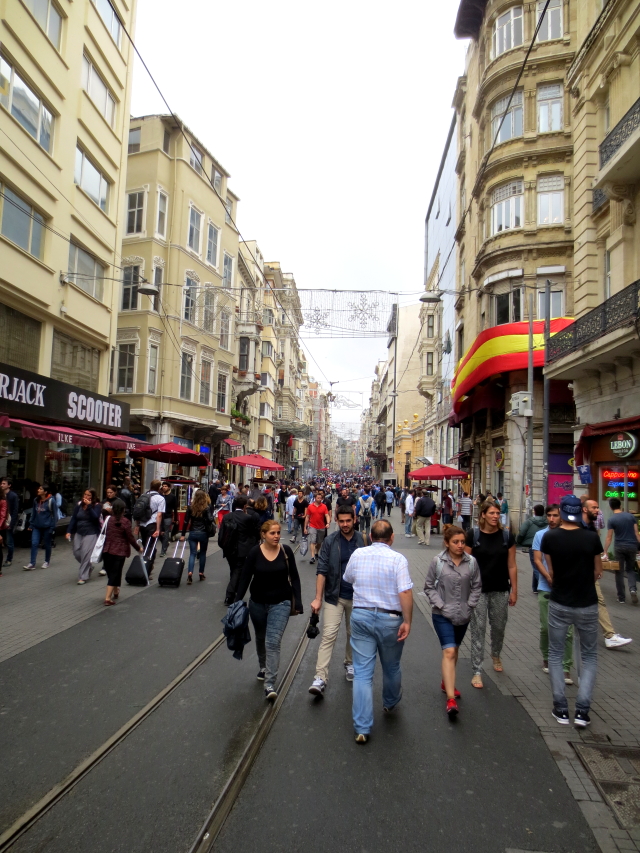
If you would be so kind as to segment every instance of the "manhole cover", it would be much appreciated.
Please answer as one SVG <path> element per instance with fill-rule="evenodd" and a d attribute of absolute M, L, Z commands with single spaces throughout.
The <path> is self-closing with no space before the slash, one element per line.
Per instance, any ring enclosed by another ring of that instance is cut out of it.
<path fill-rule="evenodd" d="M 640 828 L 640 749 L 624 748 L 609 746 L 574 744 L 577 753 L 623 828 L 628 829 Z"/>

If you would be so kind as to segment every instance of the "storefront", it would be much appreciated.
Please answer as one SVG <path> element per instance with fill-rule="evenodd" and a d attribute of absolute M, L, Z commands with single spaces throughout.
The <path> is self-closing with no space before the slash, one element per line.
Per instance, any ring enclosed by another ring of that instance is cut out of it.
<path fill-rule="evenodd" d="M 50 483 L 55 485 L 69 505 L 80 499 L 85 488 L 94 487 L 101 496 L 105 481 L 115 474 L 115 460 L 122 460 L 120 467 L 122 480 L 125 475 L 129 451 L 146 444 L 126 435 L 129 425 L 129 405 L 41 375 L 0 363 L 0 476 L 10 476 L 24 506 L 29 506 L 36 490 L 36 484 Z"/>

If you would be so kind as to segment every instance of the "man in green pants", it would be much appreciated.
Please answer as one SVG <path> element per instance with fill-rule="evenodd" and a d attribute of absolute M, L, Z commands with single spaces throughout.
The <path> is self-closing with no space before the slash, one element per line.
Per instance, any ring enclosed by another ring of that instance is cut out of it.
<path fill-rule="evenodd" d="M 561 522 L 560 512 L 558 504 L 553 504 L 546 507 L 545 512 L 548 526 L 538 531 L 534 537 L 532 545 L 532 552 L 535 565 L 539 572 L 538 587 L 538 598 L 540 617 L 540 648 L 543 659 L 543 671 L 548 673 L 548 651 L 549 647 L 548 626 L 548 617 L 551 586 L 551 581 L 541 548 L 542 539 L 547 530 L 559 527 Z M 569 685 L 573 684 L 570 673 L 573 662 L 573 627 L 571 626 L 567 633 L 564 650 L 563 665 L 565 684 Z"/>

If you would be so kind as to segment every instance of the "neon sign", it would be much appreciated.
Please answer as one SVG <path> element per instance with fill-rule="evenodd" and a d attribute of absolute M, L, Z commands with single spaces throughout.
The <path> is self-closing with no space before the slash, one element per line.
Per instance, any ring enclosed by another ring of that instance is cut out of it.
<path fill-rule="evenodd" d="M 605 498 L 617 498 L 624 499 L 624 491 L 607 490 L 604 495 Z M 637 492 L 627 492 L 627 498 L 632 499 L 637 499 Z"/>
<path fill-rule="evenodd" d="M 606 479 L 619 477 L 624 475 L 624 471 L 615 471 L 605 470 L 601 476 Z M 627 472 L 627 477 L 632 480 L 639 479 L 640 475 L 638 471 L 632 470 Z"/>

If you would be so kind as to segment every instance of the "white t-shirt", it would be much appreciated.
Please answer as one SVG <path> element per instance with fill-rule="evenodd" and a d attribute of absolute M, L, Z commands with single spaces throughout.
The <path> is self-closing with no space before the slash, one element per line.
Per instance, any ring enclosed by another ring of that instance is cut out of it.
<path fill-rule="evenodd" d="M 298 496 L 297 494 L 292 494 L 287 498 L 286 505 L 286 514 L 291 515 L 293 514 L 293 505 L 296 500 Z"/>
<path fill-rule="evenodd" d="M 145 522 L 143 526 L 147 527 L 151 525 L 157 525 L 157 513 L 159 512 L 166 513 L 166 502 L 164 496 L 163 496 L 156 492 L 150 492 L 150 502 L 151 516 L 149 521 Z"/>
<path fill-rule="evenodd" d="M 410 516 L 413 515 L 414 509 L 414 499 L 411 494 L 407 494 L 405 501 L 405 513 Z"/>

